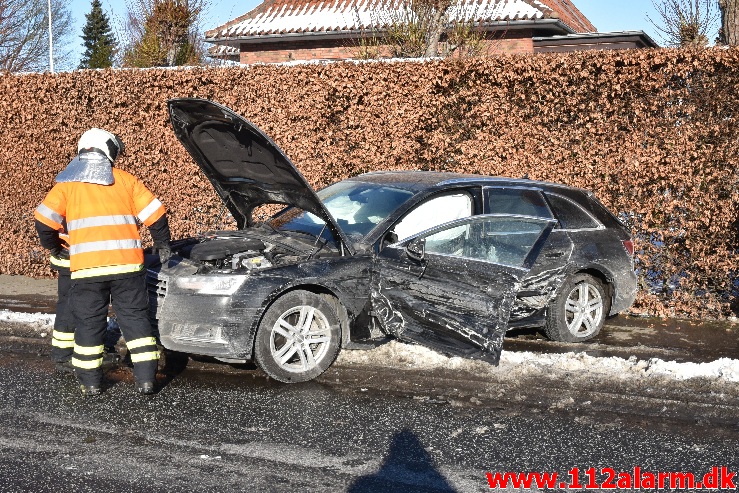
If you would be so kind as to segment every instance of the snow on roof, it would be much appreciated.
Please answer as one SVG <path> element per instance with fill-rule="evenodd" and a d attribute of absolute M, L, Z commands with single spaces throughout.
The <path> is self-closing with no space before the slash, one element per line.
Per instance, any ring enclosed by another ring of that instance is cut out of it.
<path fill-rule="evenodd" d="M 267 0 L 252 11 L 226 24 L 206 33 L 207 41 L 297 33 L 321 33 L 347 31 L 358 31 L 381 27 L 391 19 L 398 19 L 398 12 L 405 10 L 406 0 Z M 460 0 L 452 13 L 452 19 L 474 20 L 485 23 L 524 21 L 535 21 L 545 19 L 561 19 L 574 30 L 579 32 L 596 30 L 588 20 L 567 0 Z"/>

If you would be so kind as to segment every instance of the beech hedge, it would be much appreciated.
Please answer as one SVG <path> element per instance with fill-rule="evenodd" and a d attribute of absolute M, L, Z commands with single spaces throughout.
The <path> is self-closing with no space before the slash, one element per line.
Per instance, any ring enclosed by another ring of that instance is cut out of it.
<path fill-rule="evenodd" d="M 535 55 L 512 55 L 481 59 L 414 62 L 377 62 L 207 68 L 127 70 L 88 70 L 54 74 L 1 75 L 0 80 L 0 226 L 0 273 L 50 277 L 47 254 L 39 245 L 33 225 L 33 210 L 52 186 L 54 177 L 75 154 L 78 137 L 92 125 L 121 134 L 128 149 L 118 165 L 142 179 L 167 206 L 175 238 L 216 227 L 221 205 L 208 182 L 173 135 L 166 110 L 166 100 L 175 97 L 204 97 L 233 108 L 263 129 L 282 148 L 316 189 L 362 172 L 392 169 L 446 170 L 552 181 L 592 190 L 634 233 L 640 288 L 635 313 L 698 318 L 731 316 L 737 291 L 737 175 L 739 131 L 739 49 L 676 50 L 663 49 Z"/>

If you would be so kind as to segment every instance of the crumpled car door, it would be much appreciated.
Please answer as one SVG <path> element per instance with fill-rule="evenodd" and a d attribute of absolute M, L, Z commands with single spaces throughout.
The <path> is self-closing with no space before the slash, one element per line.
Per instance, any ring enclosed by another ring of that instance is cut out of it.
<path fill-rule="evenodd" d="M 397 244 L 386 246 L 376 257 L 373 271 L 371 297 L 374 315 L 385 332 L 401 340 L 420 344 L 447 354 L 487 360 L 497 366 L 510 313 L 523 279 L 529 271 L 554 225 L 554 220 L 521 216 L 490 214 L 469 217 L 438 226 Z"/>

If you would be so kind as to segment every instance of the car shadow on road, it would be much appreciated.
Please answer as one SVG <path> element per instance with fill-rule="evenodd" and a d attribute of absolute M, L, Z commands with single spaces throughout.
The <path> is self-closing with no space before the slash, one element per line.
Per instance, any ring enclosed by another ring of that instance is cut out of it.
<path fill-rule="evenodd" d="M 388 453 L 379 469 L 376 473 L 358 478 L 348 489 L 348 493 L 367 493 L 380 491 L 390 493 L 437 492 L 457 492 L 436 468 L 433 459 L 412 431 L 404 429 L 393 436 Z"/>

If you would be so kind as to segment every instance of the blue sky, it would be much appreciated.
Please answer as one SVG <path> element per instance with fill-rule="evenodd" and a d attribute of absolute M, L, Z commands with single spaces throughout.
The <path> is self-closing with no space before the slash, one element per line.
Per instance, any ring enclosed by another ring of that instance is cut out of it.
<path fill-rule="evenodd" d="M 654 28 L 646 18 L 648 14 L 658 21 L 651 0 L 572 0 L 584 15 L 589 18 L 598 30 L 602 32 L 633 30 L 643 30 L 659 43 L 661 39 Z M 251 10 L 261 2 L 260 0 L 209 0 L 209 8 L 202 17 L 202 29 L 207 30 L 216 27 Z M 91 10 L 91 0 L 71 0 L 69 5 L 75 23 L 74 34 L 68 49 L 72 51 L 71 62 L 75 67 L 78 63 L 82 50 L 80 37 L 85 21 L 85 15 Z M 102 0 L 103 9 L 109 17 L 113 29 L 119 36 L 123 33 L 128 3 L 132 0 Z"/>
<path fill-rule="evenodd" d="M 650 0 L 572 0 L 577 7 L 595 26 L 601 32 L 636 30 L 643 30 L 656 41 L 661 41 L 653 26 L 647 19 L 648 15 L 657 22 L 659 18 Z"/>

